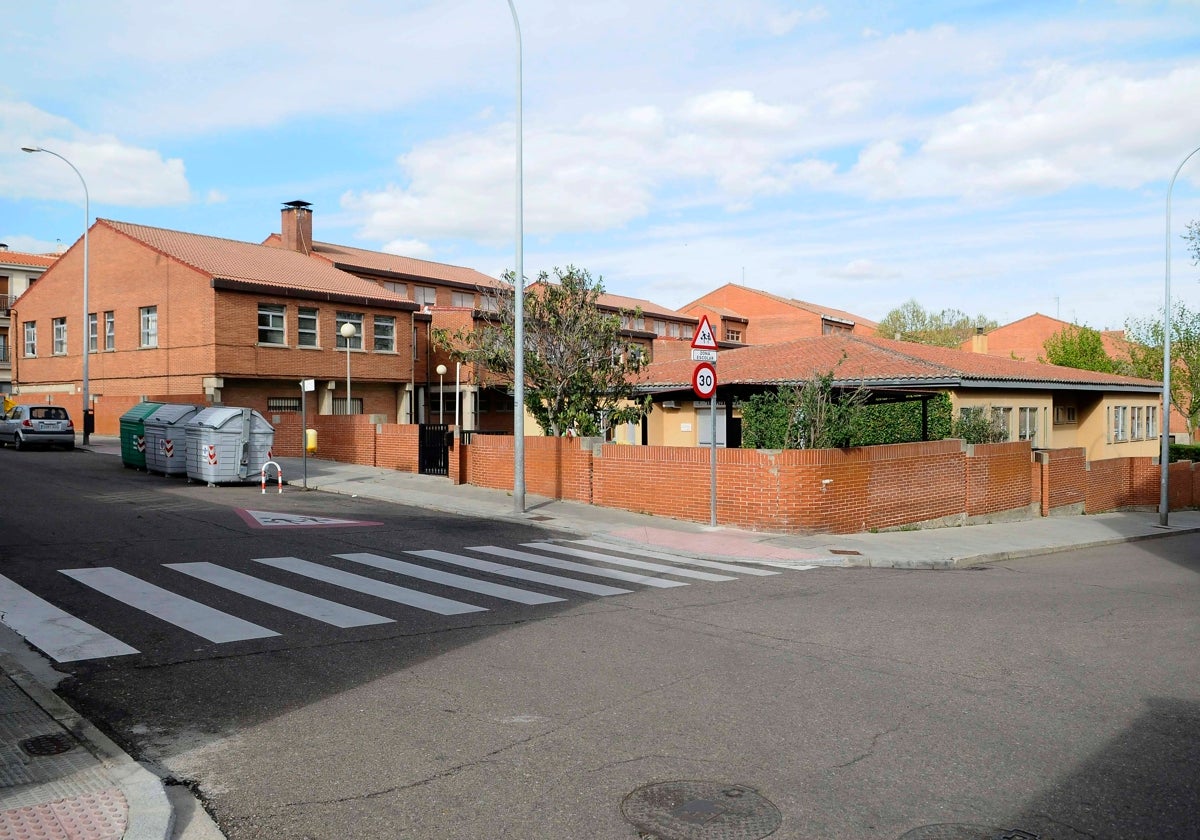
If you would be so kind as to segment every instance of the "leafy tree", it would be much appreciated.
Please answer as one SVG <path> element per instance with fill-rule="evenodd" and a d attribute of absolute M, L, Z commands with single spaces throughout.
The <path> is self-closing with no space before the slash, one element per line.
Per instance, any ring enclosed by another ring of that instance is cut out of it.
<path fill-rule="evenodd" d="M 833 373 L 818 374 L 800 385 L 757 394 L 742 404 L 742 448 L 789 449 L 839 448 L 853 445 L 853 431 L 858 413 L 862 410 L 868 395 L 861 387 L 847 393 L 835 394 L 832 385 Z"/>
<path fill-rule="evenodd" d="M 1008 431 L 1002 424 L 997 416 L 989 409 L 967 409 L 954 421 L 951 428 L 950 437 L 961 439 L 970 444 L 999 443 L 1008 441 Z"/>
<path fill-rule="evenodd" d="M 997 322 L 979 314 L 973 318 L 956 309 L 945 309 L 936 313 L 927 311 L 913 298 L 898 307 L 888 312 L 879 323 L 877 332 L 880 337 L 933 345 L 956 348 L 975 334 L 978 328 L 989 330 L 999 326 Z"/>
<path fill-rule="evenodd" d="M 1191 311 L 1185 303 L 1176 301 L 1171 318 L 1171 403 L 1187 420 L 1190 435 L 1194 440 L 1200 421 L 1200 311 Z M 1162 318 L 1129 319 L 1126 326 L 1132 369 L 1135 375 L 1150 379 L 1163 380 L 1164 327 Z"/>
<path fill-rule="evenodd" d="M 597 436 L 616 424 L 638 421 L 648 410 L 649 398 L 642 402 L 634 401 L 632 383 L 647 361 L 641 347 L 621 336 L 622 314 L 641 314 L 604 312 L 597 304 L 604 289 L 602 278 L 593 278 L 587 270 L 569 266 L 565 269 L 554 268 L 553 279 L 543 271 L 524 296 L 524 338 L 525 406 L 547 435 L 559 436 L 571 433 Z M 506 289 L 487 291 L 499 299 L 490 321 L 482 327 L 435 331 L 434 342 L 458 361 L 473 364 L 502 383 L 514 384 L 515 313 L 512 272 L 505 276 Z"/>
<path fill-rule="evenodd" d="M 1046 356 L 1038 359 L 1052 364 L 1085 370 L 1109 373 L 1118 372 L 1118 365 L 1106 352 L 1101 334 L 1096 330 L 1086 326 L 1068 325 L 1061 330 L 1048 337 L 1043 344 Z"/>

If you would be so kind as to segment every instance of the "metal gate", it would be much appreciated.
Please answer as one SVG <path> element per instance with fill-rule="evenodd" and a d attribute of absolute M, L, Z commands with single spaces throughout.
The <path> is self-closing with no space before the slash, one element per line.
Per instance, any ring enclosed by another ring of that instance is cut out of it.
<path fill-rule="evenodd" d="M 444 424 L 419 424 L 419 442 L 418 451 L 419 473 L 425 475 L 439 475 L 444 476 L 448 474 L 449 449 L 450 445 L 449 426 Z"/>

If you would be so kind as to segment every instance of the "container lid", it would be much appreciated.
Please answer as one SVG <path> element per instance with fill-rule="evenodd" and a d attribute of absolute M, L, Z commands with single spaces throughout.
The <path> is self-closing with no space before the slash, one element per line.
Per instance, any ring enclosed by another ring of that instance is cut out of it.
<path fill-rule="evenodd" d="M 243 411 L 250 411 L 251 432 L 274 432 L 273 428 L 265 418 L 255 410 L 236 407 L 215 406 L 200 411 L 187 422 L 187 429 L 199 428 L 220 429 L 227 426 L 231 429 L 238 428 L 236 424 L 240 424 Z"/>
<path fill-rule="evenodd" d="M 144 419 L 146 423 L 166 425 L 174 425 L 202 411 L 204 407 L 188 404 L 163 404 L 149 416 Z"/>
<path fill-rule="evenodd" d="M 156 402 L 143 401 L 135 405 L 122 415 L 120 421 L 133 420 L 142 420 L 157 411 L 164 403 Z"/>

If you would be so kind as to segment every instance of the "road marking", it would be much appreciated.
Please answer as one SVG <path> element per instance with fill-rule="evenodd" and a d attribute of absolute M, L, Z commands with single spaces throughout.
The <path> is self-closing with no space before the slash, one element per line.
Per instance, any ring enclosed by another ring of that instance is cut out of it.
<path fill-rule="evenodd" d="M 697 566 L 755 576 L 771 576 L 781 572 L 744 565 L 706 560 L 670 554 L 664 552 L 607 543 L 597 540 L 583 539 L 585 540 L 572 540 L 573 544 L 603 549 L 681 564 Z"/>
<path fill-rule="evenodd" d="M 347 553 L 333 555 L 340 558 L 398 574 L 448 586 L 487 595 L 501 599 L 529 605 L 537 605 L 563 601 L 563 598 L 543 594 L 433 569 L 369 553 Z"/>
<path fill-rule="evenodd" d="M 734 577 L 640 561 L 548 543 L 525 543 L 524 547 L 564 554 L 571 556 L 664 574 L 668 574 L 713 582 L 736 580 Z"/>
<path fill-rule="evenodd" d="M 108 596 L 215 643 L 221 643 L 278 636 L 277 632 L 241 619 L 167 590 L 111 567 L 64 570 L 60 572 Z"/>
<path fill-rule="evenodd" d="M 275 512 L 235 508 L 236 513 L 251 527 L 270 529 L 291 528 L 338 527 L 369 526 L 378 526 L 384 524 L 378 521 L 354 520 L 303 514 Z"/>
<path fill-rule="evenodd" d="M 5 577 L 0 576 L 0 620 L 56 662 L 68 662 L 133 654 L 139 651 L 42 599 Z"/>
<path fill-rule="evenodd" d="M 404 553 L 501 576 L 509 577 L 599 596 L 629 594 L 631 590 L 534 571 L 438 550 L 405 551 Z"/>
<path fill-rule="evenodd" d="M 545 566 L 631 582 L 659 588 L 667 588 L 688 585 L 684 582 L 645 576 L 553 558 L 526 552 L 492 546 L 468 547 L 468 550 L 514 559 Z"/>
<path fill-rule="evenodd" d="M 487 611 L 486 608 L 476 606 L 406 588 L 292 557 L 254 558 L 256 562 L 355 591 L 443 615 L 451 615 Z"/>
<path fill-rule="evenodd" d="M 168 568 L 245 596 L 324 623 L 343 628 L 391 623 L 395 620 L 286 587 L 207 562 L 190 563 L 163 564 Z"/>

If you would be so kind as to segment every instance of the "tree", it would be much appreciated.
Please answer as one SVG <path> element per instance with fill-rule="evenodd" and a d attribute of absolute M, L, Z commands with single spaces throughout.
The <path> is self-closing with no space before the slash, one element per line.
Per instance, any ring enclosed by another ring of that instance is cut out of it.
<path fill-rule="evenodd" d="M 1085 370 L 1109 373 L 1118 372 L 1118 366 L 1105 350 L 1101 334 L 1096 330 L 1089 327 L 1071 324 L 1048 337 L 1043 344 L 1046 356 L 1038 360 L 1052 364 Z"/>
<path fill-rule="evenodd" d="M 857 416 L 869 395 L 861 388 L 839 395 L 832 392 L 833 373 L 817 374 L 803 384 L 754 395 L 742 405 L 742 448 L 789 449 L 811 449 L 838 448 L 854 445 L 853 434 Z"/>
<path fill-rule="evenodd" d="M 1186 418 L 1190 435 L 1194 440 L 1200 421 L 1200 311 L 1191 311 L 1184 302 L 1175 302 L 1171 318 L 1171 404 Z M 1163 380 L 1164 331 L 1162 318 L 1146 318 L 1127 321 L 1126 330 L 1133 373 L 1144 378 Z"/>
<path fill-rule="evenodd" d="M 928 312 L 913 298 L 898 307 L 888 312 L 878 326 L 877 333 L 880 337 L 933 345 L 956 348 L 969 339 L 980 327 L 986 331 L 998 327 L 998 323 L 981 315 L 972 318 L 957 309 L 945 309 L 936 313 Z"/>
<path fill-rule="evenodd" d="M 602 435 L 611 425 L 638 421 L 648 411 L 649 399 L 638 403 L 633 398 L 633 382 L 647 360 L 641 347 L 621 336 L 622 315 L 637 315 L 641 313 L 610 313 L 597 306 L 603 290 L 603 278 L 593 278 L 587 270 L 569 266 L 565 270 L 554 268 L 553 279 L 543 271 L 524 296 L 524 339 L 525 407 L 548 435 Z M 435 330 L 434 342 L 458 361 L 472 364 L 503 384 L 514 385 L 515 307 L 512 273 L 505 275 L 506 289 L 486 291 L 499 300 L 490 321 L 478 328 L 466 328 L 453 332 Z"/>

